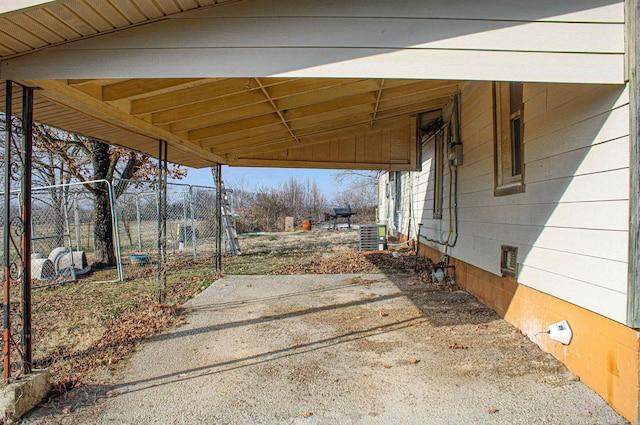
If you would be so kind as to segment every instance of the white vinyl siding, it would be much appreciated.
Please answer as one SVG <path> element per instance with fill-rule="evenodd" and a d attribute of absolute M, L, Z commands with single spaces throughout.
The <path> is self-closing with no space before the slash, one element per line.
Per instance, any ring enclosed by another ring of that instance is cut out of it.
<path fill-rule="evenodd" d="M 511 81 L 536 81 L 618 83 L 624 82 L 624 1 L 603 5 L 600 1 L 561 2 L 551 1 L 510 3 L 499 0 L 480 2 L 469 0 L 454 2 L 443 0 L 425 2 L 417 0 L 389 1 L 375 0 L 304 2 L 288 0 L 234 2 L 207 9 L 175 15 L 168 19 L 134 28 L 70 43 L 4 62 L 0 70 L 2 79 L 216 77 L 403 78 Z"/>
<path fill-rule="evenodd" d="M 500 245 L 518 247 L 518 282 L 623 323 L 626 319 L 629 203 L 629 109 L 627 88 L 622 86 L 547 84 L 524 84 L 524 129 L 525 193 L 499 197 L 493 196 L 493 140 L 490 83 L 470 83 L 462 89 L 461 102 L 462 141 L 464 146 L 464 165 L 459 168 L 458 202 L 459 234 L 456 246 L 448 250 L 453 257 L 496 274 L 500 274 Z M 444 187 L 443 220 L 431 220 L 432 190 L 428 166 L 413 181 L 422 215 L 423 235 L 432 238 L 444 238 L 448 229 L 448 186 Z M 429 164 L 433 152 L 431 143 L 423 149 L 422 164 Z M 445 186 L 449 183 L 448 170 L 445 166 Z M 442 245 L 428 244 L 442 251 Z"/>

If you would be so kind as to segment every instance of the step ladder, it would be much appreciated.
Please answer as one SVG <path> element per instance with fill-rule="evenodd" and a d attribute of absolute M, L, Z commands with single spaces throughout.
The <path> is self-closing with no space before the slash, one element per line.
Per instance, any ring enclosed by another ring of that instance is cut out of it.
<path fill-rule="evenodd" d="M 235 212 L 233 200 L 233 189 L 225 189 L 223 181 L 218 183 L 216 178 L 215 167 L 211 169 L 217 187 L 221 190 L 222 195 L 221 216 L 223 231 L 223 244 L 226 252 L 228 247 L 233 256 L 241 255 L 241 251 L 236 231 Z"/>

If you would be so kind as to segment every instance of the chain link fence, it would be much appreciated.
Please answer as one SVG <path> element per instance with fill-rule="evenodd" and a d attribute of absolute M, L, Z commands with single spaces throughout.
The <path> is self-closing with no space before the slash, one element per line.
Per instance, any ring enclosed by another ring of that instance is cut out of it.
<path fill-rule="evenodd" d="M 149 275 L 157 270 L 159 257 L 158 184 L 150 181 L 120 180 L 113 183 L 106 181 L 96 181 L 37 188 L 32 189 L 32 276 L 35 287 L 56 285 L 76 280 L 91 281 L 112 281 Z M 167 188 L 166 250 L 167 266 L 184 259 L 202 260 L 215 257 L 217 236 L 216 191 L 213 187 L 168 183 Z M 18 194 L 12 194 L 12 208 L 18 209 Z M 4 194 L 0 194 L 1 206 L 4 202 Z"/>
<path fill-rule="evenodd" d="M 167 265 L 183 260 L 190 259 L 199 260 L 211 258 L 216 255 L 217 220 L 216 209 L 216 188 L 168 183 L 167 190 L 166 244 Z M 127 190 L 117 197 L 116 204 L 117 218 L 121 257 L 125 275 L 133 273 L 138 274 L 141 269 L 156 268 L 159 257 L 158 234 L 159 225 L 158 216 L 158 191 L 156 182 L 126 181 Z"/>
<path fill-rule="evenodd" d="M 34 367 L 50 369 L 56 388 L 71 388 L 79 382 L 83 382 L 86 372 L 125 355 L 132 341 L 152 333 L 156 326 L 172 322 L 172 304 L 180 304 L 216 279 L 215 265 L 208 261 L 216 256 L 218 222 L 215 188 L 180 184 L 167 184 L 166 268 L 170 273 L 168 304 L 164 306 L 156 304 L 158 287 L 159 258 L 158 183 L 142 181 L 93 182 L 32 188 L 32 238 L 31 263 L 33 295 L 31 340 L 33 344 Z M 22 329 L 21 292 L 20 282 L 10 282 L 11 345 L 10 350 L 12 377 L 20 377 Z M 0 229 L 11 231 L 16 248 L 8 251 L 18 268 L 20 263 L 20 239 L 22 234 L 20 222 L 12 219 L 10 229 L 4 223 L 4 194 L 0 192 Z M 20 195 L 12 192 L 10 202 L 13 217 L 21 216 Z M 105 264 L 104 239 L 108 235 L 108 252 L 116 265 Z M 7 253 L 1 250 L 2 261 Z"/>

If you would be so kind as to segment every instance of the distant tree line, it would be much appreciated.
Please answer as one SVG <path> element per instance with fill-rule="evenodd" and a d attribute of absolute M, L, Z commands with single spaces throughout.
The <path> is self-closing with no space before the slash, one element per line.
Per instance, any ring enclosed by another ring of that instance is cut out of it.
<path fill-rule="evenodd" d="M 302 180 L 293 177 L 281 184 L 269 187 L 262 185 L 249 189 L 246 180 L 242 178 L 228 185 L 233 191 L 236 219 L 236 228 L 239 233 L 285 231 L 285 217 L 293 217 L 296 228 L 300 228 L 303 220 L 310 220 L 314 223 L 320 223 L 325 221 L 326 213 L 331 213 L 334 207 L 345 207 L 350 206 L 356 214 L 351 222 L 364 223 L 376 222 L 377 188 L 376 179 L 377 173 L 368 172 L 366 178 L 348 173 L 338 173 L 335 177 L 339 188 L 331 201 L 322 193 L 315 180 Z"/>

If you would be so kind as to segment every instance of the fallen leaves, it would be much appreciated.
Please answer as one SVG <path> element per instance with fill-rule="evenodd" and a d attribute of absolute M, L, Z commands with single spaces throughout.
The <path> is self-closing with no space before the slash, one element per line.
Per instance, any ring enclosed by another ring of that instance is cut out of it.
<path fill-rule="evenodd" d="M 414 252 L 400 253 L 397 257 L 393 257 L 390 252 L 384 251 L 357 252 L 350 252 L 335 258 L 323 260 L 312 260 L 304 264 L 300 264 L 288 265 L 274 271 L 274 274 L 341 274 L 364 273 L 376 273 L 382 271 L 392 271 L 405 273 L 414 272 L 416 268 L 416 257 Z M 430 269 L 432 264 L 427 258 L 420 256 L 417 259 L 418 268 L 424 270 Z"/>
<path fill-rule="evenodd" d="M 139 342 L 170 326 L 186 324 L 185 320 L 179 317 L 180 311 L 178 305 L 198 294 L 205 287 L 218 278 L 209 267 L 207 260 L 198 261 L 184 260 L 170 266 L 177 271 L 174 280 L 169 282 L 167 297 L 176 304 L 162 305 L 156 304 L 157 284 L 154 278 L 99 284 L 101 285 L 78 283 L 36 291 L 33 296 L 34 346 L 35 367 L 50 369 L 53 388 L 52 397 L 75 397 L 71 390 L 85 384 L 94 384 L 92 373 L 103 368 L 109 369 L 132 354 Z M 179 267 L 192 271 L 196 265 L 202 266 L 198 277 L 190 276 L 179 277 Z M 148 273 L 141 269 L 140 274 Z"/>

